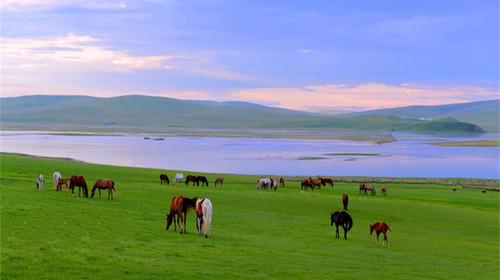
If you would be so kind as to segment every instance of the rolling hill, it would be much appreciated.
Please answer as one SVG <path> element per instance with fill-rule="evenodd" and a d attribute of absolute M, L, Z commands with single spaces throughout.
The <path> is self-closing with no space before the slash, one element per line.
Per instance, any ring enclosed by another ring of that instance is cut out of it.
<path fill-rule="evenodd" d="M 73 126 L 77 125 L 94 126 L 147 127 L 157 128 L 170 127 L 213 128 L 267 129 L 356 130 L 386 131 L 390 130 L 422 132 L 459 132 L 480 133 L 485 131 L 476 124 L 458 120 L 452 117 L 436 118 L 432 121 L 420 121 L 400 118 L 399 115 L 408 115 L 411 110 L 400 110 L 372 112 L 340 117 L 323 116 L 302 112 L 270 107 L 244 102 L 187 101 L 170 98 L 143 96 L 134 95 L 109 98 L 101 98 L 85 96 L 43 96 L 39 95 L 8 98 L 1 98 L 1 118 L 2 126 L 8 125 L 19 126 L 43 126 L 52 125 Z M 474 104 L 473 108 L 462 108 L 460 116 L 466 116 L 475 117 L 479 120 L 491 118 L 499 113 L 489 109 L 484 111 L 484 106 L 490 106 L 491 102 L 482 107 Z M 424 110 L 420 108 L 415 114 Z"/>

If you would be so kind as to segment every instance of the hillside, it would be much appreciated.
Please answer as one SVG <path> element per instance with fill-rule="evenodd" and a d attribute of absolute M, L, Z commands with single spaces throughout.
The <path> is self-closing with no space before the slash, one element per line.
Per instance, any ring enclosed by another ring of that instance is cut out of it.
<path fill-rule="evenodd" d="M 346 117 L 319 116 L 303 112 L 273 108 L 245 102 L 223 102 L 178 100 L 170 98 L 143 96 L 125 96 L 110 98 L 100 98 L 84 96 L 25 96 L 1 99 L 1 117 L 2 125 L 25 126 L 43 126 L 52 125 L 73 126 L 77 125 L 94 126 L 146 127 L 158 128 L 167 127 L 216 128 L 261 129 L 361 130 L 382 131 L 394 130 L 398 131 L 476 133 L 485 131 L 473 123 L 467 123 L 451 118 L 437 119 L 433 121 L 417 121 L 395 117 L 391 117 L 392 122 L 388 122 L 388 117 L 376 112 L 372 114 Z M 474 115 L 473 110 L 469 110 L 470 114 Z"/>
<path fill-rule="evenodd" d="M 411 118 L 425 118 L 438 119 L 451 117 L 461 122 L 472 123 L 477 125 L 489 132 L 496 132 L 500 131 L 499 127 L 500 113 L 500 99 L 493 100 L 465 103 L 453 104 L 434 106 L 412 106 L 386 109 L 374 110 L 338 115 L 336 116 L 344 117 L 348 117 L 372 115 L 382 115 L 386 116 L 390 115 L 395 116 L 405 116 Z"/>

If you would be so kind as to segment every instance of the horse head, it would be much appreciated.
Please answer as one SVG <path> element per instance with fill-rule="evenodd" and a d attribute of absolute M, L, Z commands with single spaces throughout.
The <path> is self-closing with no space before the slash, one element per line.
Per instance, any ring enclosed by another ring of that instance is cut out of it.
<path fill-rule="evenodd" d="M 374 224 L 372 225 L 370 225 L 370 235 L 372 235 L 374 228 Z"/>
<path fill-rule="evenodd" d="M 166 214 L 166 229 L 167 231 L 172 223 L 173 219 L 173 215 Z"/>

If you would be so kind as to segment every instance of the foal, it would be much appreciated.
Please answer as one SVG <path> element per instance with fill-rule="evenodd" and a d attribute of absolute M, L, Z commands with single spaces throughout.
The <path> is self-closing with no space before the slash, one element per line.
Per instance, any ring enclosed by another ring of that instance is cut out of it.
<path fill-rule="evenodd" d="M 380 233 L 382 232 L 384 235 L 383 243 L 382 246 L 384 247 L 385 242 L 387 241 L 387 247 L 389 247 L 389 243 L 386 235 L 387 231 L 387 230 L 392 231 L 392 229 L 387 223 L 378 221 L 371 225 L 370 226 L 370 234 L 371 236 L 374 230 L 376 231 L 377 239 L 377 245 L 380 246 L 379 237 Z"/>

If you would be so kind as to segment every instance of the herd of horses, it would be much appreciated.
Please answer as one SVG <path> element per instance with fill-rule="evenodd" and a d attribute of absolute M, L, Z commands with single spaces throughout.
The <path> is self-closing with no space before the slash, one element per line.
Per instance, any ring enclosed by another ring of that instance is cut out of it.
<path fill-rule="evenodd" d="M 194 210 L 196 214 L 196 223 L 198 234 L 207 237 L 211 237 L 212 204 L 209 198 L 198 199 L 198 197 L 189 198 L 184 196 L 174 196 L 171 201 L 169 212 L 166 216 L 166 230 L 168 230 L 173 223 L 175 232 L 178 226 L 181 234 L 186 232 L 186 217 L 189 210 Z M 54 187 L 56 191 L 61 191 L 64 184 L 66 192 L 71 189 L 73 197 L 75 187 L 79 187 L 79 196 L 88 197 L 88 189 L 86 181 L 83 176 L 74 175 L 69 178 L 63 178 L 60 173 L 56 171 L 53 175 Z M 343 194 L 342 201 L 344 211 L 336 211 L 331 214 L 331 226 L 336 225 L 336 234 L 335 238 L 340 239 L 339 227 L 342 227 L 344 231 L 344 239 L 347 240 L 347 232 L 351 230 L 353 225 L 353 219 L 348 213 L 348 206 L 349 198 L 347 194 Z M 101 190 L 108 190 L 108 199 L 113 200 L 113 193 L 117 193 L 114 181 L 106 179 L 98 179 L 93 186 L 91 193 L 91 199 L 99 190 L 99 198 L 101 198 Z M 301 180 L 301 190 L 320 188 L 327 185 L 333 186 L 333 181 L 329 178 L 317 178 L 313 179 L 310 177 Z M 380 246 L 379 236 L 382 232 L 384 236 L 382 246 L 387 242 L 387 248 L 389 244 L 387 237 L 387 231 L 392 231 L 392 229 L 387 223 L 378 221 L 370 225 L 370 236 L 375 230 L 377 238 L 377 245 Z M 277 179 L 270 177 L 263 177 L 257 180 L 257 189 L 273 189 L 276 191 L 278 184 L 283 187 L 285 186 L 285 181 L 283 177 Z M 186 185 L 191 184 L 198 186 L 201 181 L 202 186 L 208 186 L 208 181 L 206 177 L 189 175 L 184 179 L 183 173 L 176 173 L 173 184 L 177 182 L 185 182 Z M 374 185 L 362 184 L 359 187 L 359 193 L 365 195 L 369 192 L 373 195 L 377 195 Z M 42 191 L 44 180 L 43 175 L 39 175 L 36 181 L 37 189 Z M 166 174 L 160 174 L 160 184 L 170 184 L 170 180 Z M 214 180 L 214 186 L 221 185 L 225 179 L 219 177 Z M 385 197 L 387 193 L 386 186 L 381 186 L 381 192 Z"/>
<path fill-rule="evenodd" d="M 88 186 L 86 181 L 83 176 L 73 175 L 69 178 L 63 178 L 60 173 L 57 171 L 53 173 L 54 190 L 59 191 L 63 191 L 62 186 L 65 185 L 65 190 L 67 193 L 70 189 L 73 197 L 75 196 L 74 189 L 78 186 L 78 196 L 88 197 Z M 108 201 L 109 199 L 113 200 L 113 195 L 117 192 L 114 181 L 107 179 L 98 179 L 93 186 L 91 193 L 91 198 L 93 198 L 97 189 L 99 192 L 99 198 L 101 198 L 101 190 L 108 190 Z M 37 179 L 37 189 L 41 191 L 43 190 L 43 184 L 44 182 L 43 175 L 39 175 Z"/>

